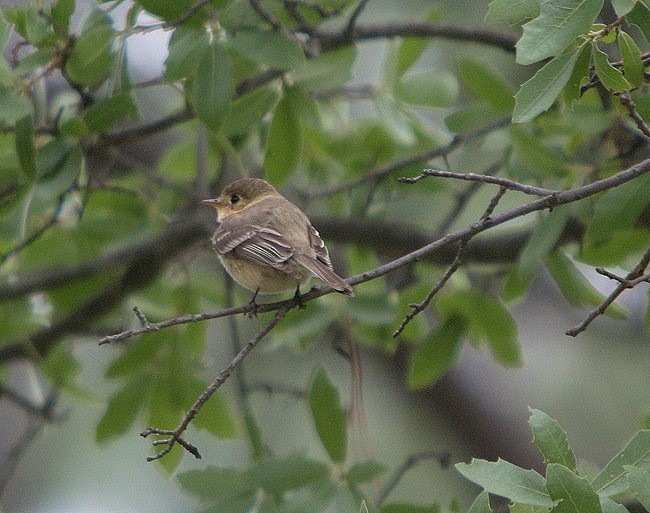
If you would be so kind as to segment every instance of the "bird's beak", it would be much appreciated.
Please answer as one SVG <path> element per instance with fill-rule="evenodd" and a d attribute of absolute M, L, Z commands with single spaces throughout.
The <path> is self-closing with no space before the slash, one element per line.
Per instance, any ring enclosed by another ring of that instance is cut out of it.
<path fill-rule="evenodd" d="M 210 206 L 214 208 L 218 208 L 223 205 L 219 200 L 220 199 L 214 198 L 216 199 L 209 199 L 203 200 L 200 202 L 203 206 L 204 205 Z"/>

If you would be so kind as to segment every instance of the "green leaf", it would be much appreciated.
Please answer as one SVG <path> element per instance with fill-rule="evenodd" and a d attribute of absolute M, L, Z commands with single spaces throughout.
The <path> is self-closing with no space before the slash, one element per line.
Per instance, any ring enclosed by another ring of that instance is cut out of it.
<path fill-rule="evenodd" d="M 113 44 L 115 33 L 110 16 L 98 8 L 94 8 L 87 17 L 80 34 L 76 39 L 74 45 L 65 65 L 67 77 L 74 82 L 82 85 L 91 86 L 99 82 L 109 73 L 113 60 Z"/>
<path fill-rule="evenodd" d="M 591 484 L 596 492 L 602 496 L 609 497 L 617 495 L 626 491 L 629 487 L 627 476 L 626 466 L 633 466 L 645 471 L 650 471 L 650 430 L 642 430 L 635 435 L 621 452 L 618 453 L 593 480 Z"/>
<path fill-rule="evenodd" d="M 256 62 L 280 69 L 289 70 L 298 68 L 305 63 L 305 58 L 299 43 L 295 38 L 287 35 L 283 32 L 275 30 L 248 29 L 242 29 L 237 31 L 230 41 L 231 45 L 245 57 Z"/>
<path fill-rule="evenodd" d="M 407 72 L 427 48 L 432 41 L 428 38 L 420 38 L 415 37 L 411 38 L 405 38 L 399 45 L 397 52 L 396 72 L 398 77 L 400 77 Z"/>
<path fill-rule="evenodd" d="M 296 490 L 326 479 L 329 474 L 329 467 L 321 462 L 313 460 L 297 455 L 284 458 L 267 458 L 255 463 L 253 467 L 247 472 L 247 480 L 271 494 L 279 495 L 292 490 Z"/>
<path fill-rule="evenodd" d="M 587 479 L 580 477 L 570 470 L 562 465 L 557 463 L 550 463 L 547 467 L 546 475 L 547 481 L 547 488 L 552 499 L 559 502 L 553 509 L 553 513 L 602 513 L 598 495 L 591 486 Z"/>
<path fill-rule="evenodd" d="M 529 421 L 534 437 L 533 442 L 538 448 L 544 457 L 545 463 L 550 464 L 559 463 L 573 472 L 576 468 L 576 459 L 566 436 L 566 432 L 562 430 L 557 421 L 540 410 L 531 409 L 531 415 Z"/>
<path fill-rule="evenodd" d="M 581 48 L 579 48 L 567 53 L 561 54 L 554 58 L 537 71 L 533 77 L 524 83 L 515 96 L 516 102 L 512 117 L 513 123 L 521 123 L 529 121 L 550 108 L 569 80 L 571 76 Z"/>
<path fill-rule="evenodd" d="M 537 18 L 540 12 L 540 0 L 492 0 L 489 5 L 488 11 L 486 17 L 486 21 L 493 23 L 501 22 L 513 25 L 527 19 Z"/>
<path fill-rule="evenodd" d="M 441 314 L 448 317 L 455 315 L 463 317 L 469 327 L 470 336 L 478 340 L 487 340 L 493 355 L 498 361 L 508 366 L 516 366 L 521 364 L 521 354 L 517 339 L 517 327 L 512 317 L 509 313 L 497 299 L 476 290 L 461 290 L 439 296 L 437 305 Z"/>
<path fill-rule="evenodd" d="M 463 82 L 474 96 L 486 102 L 500 112 L 507 113 L 511 112 L 514 106 L 515 102 L 512 91 L 508 83 L 500 76 L 482 62 L 478 60 L 465 58 L 459 62 L 459 73 Z"/>
<path fill-rule="evenodd" d="M 426 506 L 403 503 L 393 503 L 381 507 L 380 513 L 441 513 L 441 508 L 437 505 Z"/>
<path fill-rule="evenodd" d="M 429 334 L 423 344 L 413 352 L 410 361 L 407 378 L 408 386 L 415 389 L 427 386 L 441 378 L 444 373 L 455 363 L 462 344 L 462 337 L 465 331 L 466 325 L 462 318 L 452 316 L 446 319 L 439 327 Z"/>
<path fill-rule="evenodd" d="M 65 390 L 78 397 L 88 399 L 94 397 L 91 393 L 76 382 L 76 377 L 81 373 L 81 364 L 65 344 L 58 344 L 47 356 L 45 360 L 41 363 L 41 369 L 45 375 L 49 378 L 52 383 L 61 389 Z"/>
<path fill-rule="evenodd" d="M 487 125 L 502 116 L 502 113 L 489 105 L 481 103 L 466 107 L 451 114 L 445 118 L 445 124 L 449 130 L 457 134 L 467 133 L 478 129 Z"/>
<path fill-rule="evenodd" d="M 525 277 L 533 275 L 542 264 L 544 259 L 549 252 L 554 249 L 559 239 L 563 232 L 570 215 L 573 209 L 569 206 L 563 206 L 553 209 L 549 214 L 541 214 L 526 244 L 519 257 L 519 268 Z"/>
<path fill-rule="evenodd" d="M 510 506 L 510 513 L 549 513 L 550 510 L 547 508 L 538 506 L 516 503 Z"/>
<path fill-rule="evenodd" d="M 75 8 L 75 0 L 58 0 L 55 5 L 52 6 L 51 11 L 51 16 L 56 33 L 62 36 L 67 35 L 70 20 Z"/>
<path fill-rule="evenodd" d="M 466 478 L 482 487 L 488 492 L 508 498 L 515 502 L 545 507 L 553 507 L 553 502 L 546 488 L 545 478 L 533 470 L 526 470 L 500 459 L 496 462 L 491 462 L 474 458 L 470 464 L 459 463 L 454 466 Z"/>
<path fill-rule="evenodd" d="M 114 96 L 100 100 L 92 105 L 85 113 L 83 117 L 86 126 L 90 132 L 96 133 L 104 131 L 119 122 L 128 119 L 138 117 L 138 108 L 132 96 L 129 92 L 123 92 Z"/>
<path fill-rule="evenodd" d="M 146 373 L 138 375 L 120 389 L 109 399 L 106 410 L 99 422 L 96 429 L 96 441 L 100 443 L 123 434 L 130 428 L 143 405 L 147 399 L 152 379 L 150 374 Z"/>
<path fill-rule="evenodd" d="M 640 86 L 644 81 L 644 65 L 641 56 L 641 51 L 633 39 L 628 33 L 621 31 L 618 36 L 618 45 L 622 57 L 625 74 L 625 77 L 632 86 Z"/>
<path fill-rule="evenodd" d="M 635 493 L 637 499 L 643 506 L 646 510 L 650 510 L 650 469 L 644 469 L 629 465 L 625 465 L 624 469 L 627 473 L 628 480 L 630 489 Z"/>
<path fill-rule="evenodd" d="M 209 128 L 214 131 L 219 130 L 230 109 L 235 90 L 231 58 L 222 42 L 214 40 L 207 48 L 196 72 L 196 76 L 192 85 L 192 99 L 198 118 Z"/>
<path fill-rule="evenodd" d="M 205 429 L 215 437 L 228 439 L 235 438 L 239 435 L 238 425 L 236 419 L 225 394 L 217 390 L 203 406 L 193 422 L 194 427 Z M 190 406 L 207 387 L 207 383 L 192 378 L 188 378 L 188 382 L 184 385 L 186 402 Z"/>
<path fill-rule="evenodd" d="M 172 21 L 181 17 L 187 13 L 194 3 L 194 0 L 177 0 L 173 1 L 165 0 L 138 0 L 138 2 L 144 9 L 150 13 L 167 21 Z"/>
<path fill-rule="evenodd" d="M 592 55 L 596 72 L 603 86 L 613 92 L 622 92 L 632 89 L 632 85 L 628 82 L 622 72 L 610 64 L 606 53 L 600 50 L 595 42 L 592 45 Z"/>
<path fill-rule="evenodd" d="M 178 475 L 178 481 L 184 490 L 204 501 L 209 501 L 213 508 L 219 505 L 223 505 L 223 511 L 233 511 L 231 505 L 238 502 L 243 498 L 252 498 L 257 487 L 255 483 L 250 482 L 245 470 L 230 468 L 218 468 L 214 466 L 209 466 L 204 469 L 183 472 Z"/>
<path fill-rule="evenodd" d="M 572 72 L 562 92 L 564 102 L 568 108 L 572 108 L 574 102 L 580 99 L 581 95 L 581 87 L 589 78 L 589 72 L 591 61 L 591 50 L 588 44 L 584 44 L 579 51 L 577 59 Z"/>
<path fill-rule="evenodd" d="M 558 147 L 550 147 L 543 138 L 526 127 L 511 125 L 509 129 L 513 147 L 513 154 L 523 166 L 538 176 L 543 177 L 552 176 L 559 177 L 567 175 L 569 171 L 567 164 L 567 158 Z"/>
<path fill-rule="evenodd" d="M 618 17 L 622 17 L 628 14 L 634 7 L 638 0 L 612 0 L 612 5 Z"/>
<path fill-rule="evenodd" d="M 303 144 L 303 125 L 294 107 L 291 92 L 287 90 L 275 109 L 268 133 L 263 166 L 266 172 L 267 179 L 274 185 L 279 185 L 286 181 L 296 169 L 301 160 Z"/>
<path fill-rule="evenodd" d="M 644 5 L 644 2 L 639 1 L 626 17 L 627 21 L 637 26 L 645 36 L 646 40 L 650 42 L 650 6 Z"/>
<path fill-rule="evenodd" d="M 399 100 L 416 105 L 424 105 L 436 107 L 449 107 L 455 103 L 458 92 L 458 86 L 455 78 L 451 73 L 444 71 L 432 70 L 420 71 L 422 72 L 410 73 L 402 77 L 397 86 L 396 90 L 396 94 Z"/>
<path fill-rule="evenodd" d="M 338 391 L 331 382 L 323 368 L 319 366 L 313 375 L 309 392 L 309 404 L 317 433 L 331 460 L 336 463 L 341 463 L 346 459 L 347 445 L 347 428 L 346 411 L 341 405 Z"/>
<path fill-rule="evenodd" d="M 327 89 L 339 86 L 351 79 L 352 75 L 352 70 L 356 57 L 356 51 L 355 46 L 351 45 L 337 50 L 327 52 L 314 59 L 309 59 L 305 65 L 294 71 L 293 76 L 295 82 L 310 91 Z"/>
<path fill-rule="evenodd" d="M 605 298 L 584 276 L 568 257 L 562 252 L 558 250 L 551 253 L 547 256 L 546 265 L 550 273 L 558 287 L 568 302 L 577 307 L 592 306 L 599 306 Z M 625 309 L 617 303 L 612 303 L 605 312 L 605 314 L 616 318 L 626 318 L 627 314 Z"/>
<path fill-rule="evenodd" d="M 268 87 L 266 88 L 259 88 L 241 97 L 234 101 L 222 127 L 223 133 L 227 136 L 244 135 L 250 132 L 253 128 L 258 126 L 262 123 L 263 119 L 278 101 L 279 93 L 275 88 Z"/>
<path fill-rule="evenodd" d="M 386 466 L 374 460 L 367 460 L 355 464 L 347 471 L 344 477 L 350 484 L 359 484 L 372 481 L 387 471 Z"/>
<path fill-rule="evenodd" d="M 195 75 L 198 68 L 209 44 L 207 31 L 203 28 L 199 28 L 188 25 L 180 25 L 173 31 L 168 44 L 168 54 L 165 64 L 164 79 L 168 82 L 173 82 L 185 78 L 192 77 Z"/>
<path fill-rule="evenodd" d="M 530 275 L 526 275 L 522 273 L 518 266 L 512 266 L 508 271 L 503 282 L 501 291 L 502 297 L 506 302 L 513 302 L 522 298 L 525 293 L 529 290 L 533 277 Z"/>
<path fill-rule="evenodd" d="M 563 53 L 578 37 L 589 32 L 596 17 L 602 8 L 604 0 L 548 0 L 540 4 L 540 15 L 524 25 L 523 35 L 516 45 L 516 61 L 520 64 L 531 64 L 549 57 L 556 57 Z"/>
<path fill-rule="evenodd" d="M 599 496 L 602 510 L 603 513 L 629 513 L 629 510 L 624 506 L 606 497 Z"/>
<path fill-rule="evenodd" d="M 484 490 L 476 498 L 470 507 L 468 513 L 492 513 L 490 506 L 489 500 L 489 496 L 488 492 Z"/>
<path fill-rule="evenodd" d="M 36 164 L 34 140 L 34 132 L 33 117 L 29 115 L 16 122 L 15 131 L 15 145 L 21 169 L 31 182 L 35 181 L 38 173 Z"/>

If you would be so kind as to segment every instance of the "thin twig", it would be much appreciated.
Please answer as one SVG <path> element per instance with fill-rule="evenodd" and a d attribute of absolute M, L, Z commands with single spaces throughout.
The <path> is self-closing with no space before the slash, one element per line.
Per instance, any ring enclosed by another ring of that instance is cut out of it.
<path fill-rule="evenodd" d="M 421 174 L 414 177 L 403 177 L 398 179 L 399 182 L 411 184 L 416 183 L 426 177 L 437 177 L 452 178 L 462 180 L 493 184 L 499 185 L 508 189 L 518 191 L 527 194 L 537 196 L 545 196 L 555 194 L 559 191 L 534 186 L 525 184 L 504 178 L 484 174 L 466 173 L 459 173 L 433 169 L 425 169 Z"/>
<path fill-rule="evenodd" d="M 632 280 L 621 277 L 602 268 L 596 268 L 596 272 L 611 279 L 623 284 L 628 288 L 632 288 L 640 283 L 645 282 L 650 282 L 650 274 L 646 274 Z"/>
<path fill-rule="evenodd" d="M 253 10 L 265 21 L 275 30 L 283 31 L 283 27 L 277 18 L 260 3 L 259 0 L 247 0 Z"/>
<path fill-rule="evenodd" d="M 158 440 L 154 442 L 154 446 L 164 445 L 166 446 L 163 450 L 154 456 L 148 457 L 146 461 L 153 461 L 161 458 L 171 451 L 174 445 L 178 443 L 198 459 L 202 458 L 199 451 L 192 445 L 181 438 L 181 434 L 185 431 L 190 423 L 200 410 L 205 403 L 227 379 L 240 362 L 241 363 L 253 349 L 261 339 L 273 329 L 285 316 L 291 307 L 286 306 L 277 310 L 272 320 L 251 339 L 237 354 L 225 368 L 221 371 L 210 385 L 205 389 L 182 419 L 181 423 L 174 430 L 166 430 L 150 427 L 144 430 L 140 435 L 145 438 L 153 434 L 165 435 L 170 437 L 163 440 Z"/>
<path fill-rule="evenodd" d="M 622 105 L 625 106 L 628 111 L 629 115 L 634 121 L 636 125 L 639 129 L 645 136 L 650 138 L 650 127 L 636 109 L 636 105 L 633 101 L 629 92 L 622 92 L 617 95 Z"/>
<path fill-rule="evenodd" d="M 359 1 L 355 8 L 351 14 L 347 23 L 344 33 L 351 39 L 354 32 L 357 21 L 362 12 L 366 6 L 369 0 L 359 0 Z"/>
<path fill-rule="evenodd" d="M 443 236 L 403 256 L 378 267 L 347 279 L 349 285 L 357 285 L 374 279 L 424 258 L 427 254 L 507 222 L 534 212 L 577 201 L 628 182 L 650 171 L 650 159 L 647 159 L 616 174 L 589 184 L 546 196 L 495 215 L 491 215 L 473 224 Z M 259 313 L 293 308 L 301 302 L 306 303 L 334 291 L 330 286 L 319 286 L 300 296 L 299 301 L 294 298 L 278 302 L 253 305 L 247 304 L 215 311 L 181 316 L 152 324 L 150 328 L 141 328 L 129 330 L 102 338 L 98 343 L 103 344 L 124 340 L 151 331 L 157 329 L 255 311 Z"/>
<path fill-rule="evenodd" d="M 428 451 L 414 454 L 410 456 L 396 469 L 379 494 L 375 506 L 380 507 L 385 501 L 390 494 L 396 487 L 407 472 L 414 467 L 423 461 L 431 459 L 438 461 L 442 468 L 446 468 L 449 464 L 451 456 L 448 452 Z"/>
<path fill-rule="evenodd" d="M 467 245 L 471 239 L 471 235 L 460 241 L 459 249 L 454 260 L 451 265 L 427 295 L 423 301 L 419 303 L 410 304 L 411 309 L 393 334 L 394 339 L 400 335 L 413 318 L 427 308 L 433 298 L 444 286 L 461 265 Z M 489 218 L 508 188 L 502 186 L 495 196 L 491 200 L 488 206 L 479 219 L 484 220 Z"/>
<path fill-rule="evenodd" d="M 645 270 L 650 263 L 650 246 L 639 263 L 626 277 L 622 282 L 621 280 L 616 287 L 599 306 L 592 310 L 582 323 L 566 331 L 566 335 L 575 337 L 580 333 L 584 331 L 595 318 L 603 314 L 606 310 L 616 299 L 623 291 L 627 289 L 632 281 L 644 276 Z"/>

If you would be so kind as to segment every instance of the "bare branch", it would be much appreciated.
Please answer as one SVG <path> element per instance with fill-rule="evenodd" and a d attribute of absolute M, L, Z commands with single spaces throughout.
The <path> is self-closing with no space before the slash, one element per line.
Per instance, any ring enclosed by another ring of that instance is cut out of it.
<path fill-rule="evenodd" d="M 167 445 L 164 449 L 155 456 L 147 458 L 147 461 L 153 461 L 159 459 L 171 451 L 175 443 L 179 443 L 189 452 L 199 459 L 201 458 L 199 451 L 193 446 L 181 438 L 181 434 L 185 431 L 190 423 L 200 410 L 205 403 L 227 379 L 231 374 L 237 365 L 242 362 L 262 338 L 272 330 L 285 316 L 291 307 L 287 305 L 277 310 L 275 315 L 272 320 L 251 339 L 237 354 L 231 361 L 217 376 L 214 380 L 203 392 L 198 398 L 183 418 L 180 424 L 173 430 L 162 430 L 157 428 L 149 427 L 140 434 L 145 438 L 153 434 L 167 435 L 171 438 L 155 441 L 153 445 Z"/>
<path fill-rule="evenodd" d="M 351 37 L 353 33 L 358 19 L 362 12 L 365 8 L 369 0 L 359 0 L 359 1 L 349 18 L 344 33 L 349 37 Z"/>
<path fill-rule="evenodd" d="M 650 125 L 647 124 L 643 118 L 638 112 L 629 92 L 622 92 L 617 95 L 622 105 L 626 107 L 629 113 L 629 115 L 634 121 L 639 129 L 645 136 L 650 138 Z"/>
<path fill-rule="evenodd" d="M 648 282 L 650 279 L 650 274 L 641 275 L 637 278 L 633 279 L 629 279 L 621 277 L 615 274 L 610 272 L 603 268 L 596 268 L 596 272 L 620 283 L 625 285 L 627 289 L 628 288 L 632 288 L 640 283 L 644 282 Z"/>
<path fill-rule="evenodd" d="M 559 191 L 524 184 L 501 177 L 471 173 L 459 173 L 433 169 L 425 169 L 421 174 L 414 177 L 402 177 L 397 180 L 403 183 L 416 183 L 426 177 L 438 177 L 451 178 L 499 185 L 508 189 L 522 192 L 526 194 L 538 196 L 545 196 L 555 194 Z"/>
<path fill-rule="evenodd" d="M 650 262 L 650 246 L 639 263 L 624 279 L 616 278 L 619 283 L 616 287 L 599 306 L 592 310 L 585 320 L 578 325 L 566 331 L 566 334 L 574 337 L 586 329 L 595 318 L 603 314 L 606 310 L 625 289 L 630 288 L 632 283 L 636 284 L 646 280 L 644 273 Z M 642 278 L 639 282 L 635 280 Z"/>

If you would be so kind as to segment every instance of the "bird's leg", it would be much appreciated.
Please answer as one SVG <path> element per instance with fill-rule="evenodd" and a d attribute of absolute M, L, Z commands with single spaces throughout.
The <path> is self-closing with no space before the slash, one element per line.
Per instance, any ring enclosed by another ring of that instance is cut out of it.
<path fill-rule="evenodd" d="M 305 303 L 302 301 L 302 297 L 300 291 L 300 283 L 298 282 L 294 296 L 294 299 L 297 303 L 299 308 L 301 309 L 305 309 L 306 307 Z"/>
<path fill-rule="evenodd" d="M 258 314 L 258 305 L 255 300 L 259 292 L 259 287 L 258 287 L 255 292 L 248 304 L 252 307 L 251 311 L 247 312 L 247 314 L 250 318 L 255 317 L 257 318 Z"/>

